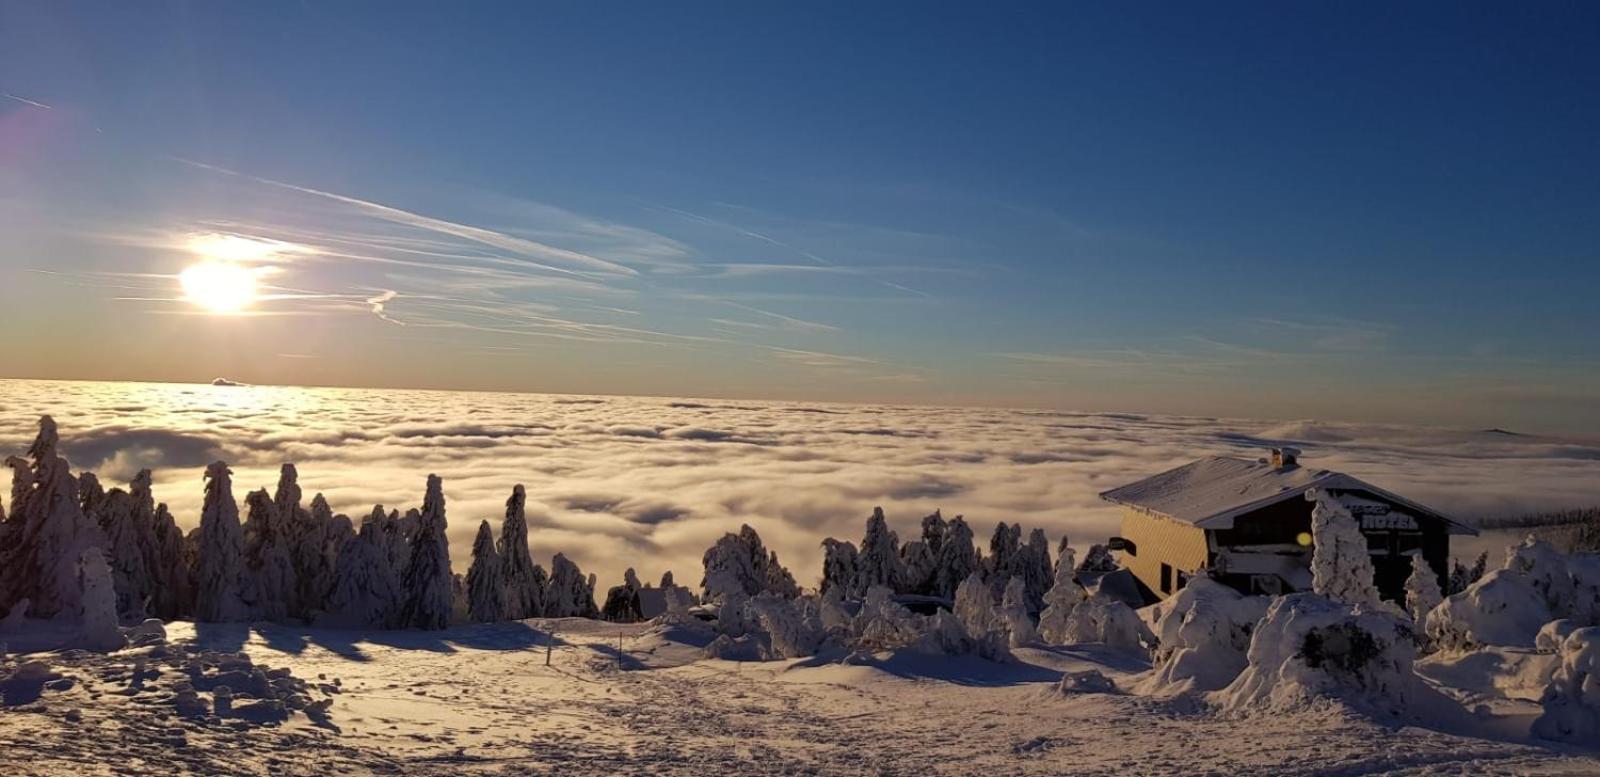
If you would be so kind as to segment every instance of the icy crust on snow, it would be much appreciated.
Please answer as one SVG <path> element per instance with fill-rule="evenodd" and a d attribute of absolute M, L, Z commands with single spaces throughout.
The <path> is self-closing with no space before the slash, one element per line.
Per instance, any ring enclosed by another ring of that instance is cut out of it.
<path fill-rule="evenodd" d="M 1153 694 L 1165 695 L 1218 690 L 1232 682 L 1248 664 L 1247 656 L 1256 625 L 1266 613 L 1271 600 L 1266 597 L 1242 595 L 1233 589 L 1206 578 L 1196 578 L 1170 599 L 1153 606 L 1156 646 L 1152 652 L 1154 670 L 1143 689 Z"/>
<path fill-rule="evenodd" d="M 1276 598 L 1252 635 L 1245 668 L 1234 681 L 1211 697 L 1222 709 L 1233 712 L 1287 710 L 1320 699 L 1336 700 L 1363 711 L 1389 715 L 1407 714 L 1423 703 L 1435 702 L 1435 694 L 1414 674 L 1415 636 L 1410 622 L 1387 613 L 1365 610 L 1309 592 Z"/>
<path fill-rule="evenodd" d="M 1570 631 L 1560 643 L 1559 652 L 1560 661 L 1540 702 L 1544 712 L 1534 721 L 1532 730 L 1535 735 L 1547 739 L 1565 741 L 1592 746 L 1600 742 L 1600 627 L 1588 627 Z"/>

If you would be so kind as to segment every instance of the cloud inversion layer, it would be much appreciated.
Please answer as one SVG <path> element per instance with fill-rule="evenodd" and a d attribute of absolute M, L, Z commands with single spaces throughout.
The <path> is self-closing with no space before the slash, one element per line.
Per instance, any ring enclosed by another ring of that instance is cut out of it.
<path fill-rule="evenodd" d="M 525 484 L 533 553 L 543 562 L 560 550 L 611 585 L 631 565 L 647 580 L 671 568 L 683 582 L 699 581 L 701 553 L 721 534 L 750 522 L 805 586 L 817 583 L 823 536 L 857 539 L 873 505 L 883 505 L 903 540 L 913 536 L 920 517 L 936 509 L 966 516 L 983 542 L 998 520 L 1045 528 L 1053 540 L 1065 531 L 1079 547 L 1117 532 L 1118 512 L 1096 498 L 1099 492 L 1208 454 L 1260 457 L 1263 446 L 1289 441 L 1304 449 L 1306 464 L 1349 472 L 1463 518 L 1600 503 L 1600 445 L 1501 432 L 1126 414 L 547 395 L 183 385 L 0 381 L 0 452 L 22 453 L 42 413 L 55 415 L 72 465 L 97 470 L 108 487 L 125 482 L 141 466 L 156 469 L 156 499 L 167 502 L 185 529 L 198 522 L 202 465 L 214 455 L 228 460 L 235 472 L 236 496 L 275 482 L 280 463 L 295 462 L 307 496 L 323 491 L 336 511 L 360 518 L 376 503 L 402 508 L 419 503 L 427 473 L 444 477 L 454 565 L 464 573 L 474 528 L 483 517 L 498 523 L 513 484 Z"/>

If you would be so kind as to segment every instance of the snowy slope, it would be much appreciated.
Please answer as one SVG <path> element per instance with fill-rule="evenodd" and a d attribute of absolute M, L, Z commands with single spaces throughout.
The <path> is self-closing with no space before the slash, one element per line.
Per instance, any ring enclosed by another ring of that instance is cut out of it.
<path fill-rule="evenodd" d="M 1160 700 L 1129 694 L 1062 694 L 1055 686 L 1063 671 L 1098 670 L 1124 688 L 1135 687 L 1149 668 L 1144 659 L 1100 646 L 1018 650 L 1019 664 L 998 664 L 976 658 L 885 655 L 844 663 L 817 660 L 741 664 L 700 658 L 705 632 L 562 618 L 459 627 L 440 632 L 359 632 L 267 626 L 170 624 L 166 659 L 140 647 L 105 656 L 77 653 L 44 655 L 60 678 L 39 686 L 0 684 L 0 772 L 7 775 L 150 774 L 861 774 L 1480 774 L 1600 774 L 1600 758 L 1567 747 L 1523 741 L 1535 704 L 1484 688 L 1460 689 L 1458 696 L 1492 701 L 1495 710 L 1452 731 L 1390 727 L 1326 704 L 1273 715 L 1226 716 L 1190 700 Z M 171 701 L 190 653 L 215 656 L 242 650 L 256 667 L 287 668 L 312 698 L 333 700 L 321 725 L 298 713 L 282 723 L 180 717 Z M 1450 664 L 1423 670 L 1436 679 L 1482 675 Z M 130 668 L 141 655 L 147 668 L 136 680 Z M 547 636 L 556 638 L 545 666 Z"/>

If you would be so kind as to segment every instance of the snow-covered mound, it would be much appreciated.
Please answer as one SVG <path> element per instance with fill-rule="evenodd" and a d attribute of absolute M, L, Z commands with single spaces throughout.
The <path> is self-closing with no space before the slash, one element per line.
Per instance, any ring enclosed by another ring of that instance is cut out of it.
<path fill-rule="evenodd" d="M 1332 699 L 1364 711 L 1401 715 L 1419 702 L 1435 696 L 1412 670 L 1416 649 L 1413 629 L 1406 619 L 1345 604 L 1316 594 L 1301 593 L 1275 599 L 1250 640 L 1247 666 L 1233 682 L 1213 696 L 1226 711 L 1280 711 L 1302 706 L 1319 699 Z"/>
<path fill-rule="evenodd" d="M 1062 631 L 1062 644 L 1079 644 L 1100 643 L 1114 647 L 1138 651 L 1145 650 L 1156 641 L 1154 636 L 1135 611 L 1123 602 L 1099 594 L 1095 594 L 1075 607 L 1067 618 Z"/>
<path fill-rule="evenodd" d="M 1255 627 L 1267 610 L 1270 600 L 1266 597 L 1242 595 L 1233 589 L 1204 577 L 1193 579 L 1175 596 L 1151 608 L 1154 612 L 1154 630 L 1157 641 L 1153 654 L 1155 669 L 1145 686 L 1145 691 L 1156 694 L 1172 694 L 1220 689 L 1230 684 L 1248 664 L 1247 655 Z"/>
<path fill-rule="evenodd" d="M 1543 738 L 1592 745 L 1600 741 L 1600 626 L 1574 630 L 1560 643 L 1560 662 L 1542 699 L 1543 713 L 1533 724 L 1533 734 Z"/>
<path fill-rule="evenodd" d="M 1544 598 L 1527 575 L 1516 571 L 1502 569 L 1491 572 L 1461 592 L 1451 596 L 1429 613 L 1426 619 L 1426 635 L 1441 650 L 1469 650 L 1484 646 L 1533 647 L 1540 628 L 1553 618 Z"/>

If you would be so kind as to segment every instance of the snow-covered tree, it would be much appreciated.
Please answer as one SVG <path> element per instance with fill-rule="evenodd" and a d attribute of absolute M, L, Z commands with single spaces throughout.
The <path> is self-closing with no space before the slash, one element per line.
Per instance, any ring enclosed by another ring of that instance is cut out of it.
<path fill-rule="evenodd" d="M 196 620 L 206 622 L 228 622 L 245 620 L 248 616 L 241 590 L 244 549 L 243 531 L 239 521 L 237 504 L 231 492 L 231 472 L 225 463 L 219 461 L 207 466 L 205 496 L 195 552 Z"/>
<path fill-rule="evenodd" d="M 411 542 L 411 555 L 402 580 L 403 597 L 399 621 L 401 627 L 425 629 L 443 629 L 449 625 L 453 604 L 453 580 L 449 562 L 445 507 L 440 477 L 429 474 L 418 528 Z"/>
<path fill-rule="evenodd" d="M 1002 595 L 1004 588 L 1012 577 L 1018 573 L 1020 565 L 1017 558 L 1021 550 L 1021 525 L 1012 526 L 1003 521 L 998 523 L 990 539 L 988 556 L 985 560 L 985 576 L 991 587 L 992 595 L 996 598 Z"/>
<path fill-rule="evenodd" d="M 148 547 L 153 541 L 153 530 L 137 513 L 134 497 L 120 489 L 112 489 L 104 498 L 100 509 L 108 541 L 108 552 L 116 596 L 116 608 L 120 618 L 133 622 L 142 621 L 146 615 L 146 601 L 153 593 L 153 577 L 147 567 Z"/>
<path fill-rule="evenodd" d="M 901 548 L 901 567 L 904 575 L 901 592 L 926 595 L 934 594 L 937 577 L 939 556 L 948 526 L 938 510 L 922 519 L 920 539 L 905 543 Z"/>
<path fill-rule="evenodd" d="M 1419 625 L 1425 623 L 1426 615 L 1443 600 L 1436 573 L 1420 553 L 1411 558 L 1411 572 L 1405 584 L 1405 600 L 1406 608 L 1414 621 Z"/>
<path fill-rule="evenodd" d="M 1053 571 L 1047 537 L 1043 530 L 1035 527 L 1030 533 L 1027 544 L 1022 547 L 1019 555 L 1017 572 L 1024 584 L 1025 600 L 1029 611 L 1036 612 L 1043 609 L 1044 596 L 1053 582 Z"/>
<path fill-rule="evenodd" d="M 744 524 L 738 534 L 727 533 L 702 555 L 705 574 L 701 584 L 708 602 L 736 591 L 746 597 L 765 592 L 791 597 L 798 595 L 799 589 L 789 571 L 781 565 L 775 552 L 768 552 L 755 529 Z"/>
<path fill-rule="evenodd" d="M 193 613 L 195 607 L 194 568 L 187 556 L 185 536 L 163 502 L 155 507 L 152 520 L 154 535 L 151 555 L 147 565 L 153 576 L 153 595 L 150 613 L 168 622 Z M 143 497 L 139 497 L 139 477 L 134 484 L 136 497 L 141 504 L 149 499 L 148 470 L 140 474 L 144 479 Z"/>
<path fill-rule="evenodd" d="M 1006 587 L 1001 604 L 1000 615 L 1006 626 L 1012 648 L 1037 643 L 1038 637 L 1035 626 L 1028 613 L 1028 607 L 1026 585 L 1022 577 L 1013 577 Z"/>
<path fill-rule="evenodd" d="M 1067 619 L 1062 637 L 1063 644 L 1101 643 L 1130 650 L 1141 650 L 1154 641 L 1153 635 L 1135 612 L 1125 603 L 1097 593 L 1075 607 Z"/>
<path fill-rule="evenodd" d="M 503 596 L 504 586 L 500 558 L 495 546 L 495 537 L 488 521 L 484 520 L 480 525 L 472 550 L 472 561 L 466 579 L 469 603 L 468 608 L 471 619 L 477 622 L 495 622 L 505 618 Z"/>
<path fill-rule="evenodd" d="M 107 494 L 95 473 L 91 472 L 83 472 L 78 475 L 78 499 L 80 507 L 85 515 L 96 522 L 105 534 L 109 535 L 109 517 L 104 508 Z"/>
<path fill-rule="evenodd" d="M 957 588 L 969 577 L 980 569 L 982 561 L 974 545 L 974 535 L 962 516 L 958 515 L 947 524 L 941 541 L 936 563 L 936 570 L 931 593 L 943 597 L 954 597 Z"/>
<path fill-rule="evenodd" d="M 1334 496 L 1322 489 L 1312 489 L 1305 497 L 1315 503 L 1312 515 L 1313 556 L 1312 560 L 1313 590 L 1317 593 L 1352 605 L 1377 606 L 1379 601 L 1366 539 L 1349 510 Z"/>
<path fill-rule="evenodd" d="M 1044 608 L 1041 613 L 1038 625 L 1038 632 L 1041 640 L 1048 644 L 1066 644 L 1066 628 L 1069 617 L 1077 606 L 1087 599 L 1087 592 L 1075 579 L 1075 558 L 1071 548 L 1063 545 L 1060 550 L 1058 562 L 1055 567 L 1054 583 L 1044 597 Z"/>
<path fill-rule="evenodd" d="M 379 535 L 383 541 L 382 545 L 387 563 L 398 581 L 403 576 L 410 558 L 410 545 L 411 539 L 405 523 L 396 509 L 385 513 L 382 505 L 375 505 L 369 518 L 378 528 Z"/>
<path fill-rule="evenodd" d="M 664 572 L 661 578 L 659 586 L 660 588 L 665 589 L 675 587 L 675 583 L 673 573 L 669 570 Z"/>
<path fill-rule="evenodd" d="M 7 459 L 13 470 L 12 514 L 5 523 L 9 527 L 5 543 L 0 548 L 0 609 L 8 610 L 25 598 L 29 603 L 29 616 L 46 619 L 64 613 L 70 616 L 79 609 L 79 568 L 81 555 L 87 548 L 105 548 L 106 538 L 95 521 L 84 513 L 78 492 L 79 480 L 71 474 L 67 461 L 57 454 L 58 434 L 53 418 L 41 416 L 38 435 L 28 451 L 29 460 Z"/>
<path fill-rule="evenodd" d="M 390 562 L 388 544 L 383 525 L 387 518 L 379 507 L 361 526 L 356 536 L 343 545 L 336 562 L 335 584 L 329 596 L 325 614 L 320 623 L 347 628 L 373 627 L 386 628 L 392 626 L 398 616 L 400 596 L 400 582 Z"/>
<path fill-rule="evenodd" d="M 75 645 L 90 650 L 109 652 L 125 647 L 126 640 L 118 627 L 117 601 L 111 571 L 101 548 L 89 547 L 82 552 L 79 562 L 81 597 L 79 617 L 79 632 Z"/>
<path fill-rule="evenodd" d="M 996 610 L 994 597 L 990 587 L 979 572 L 974 572 L 960 584 L 955 594 L 953 613 L 969 634 L 977 637 L 995 629 L 1002 624 L 999 614 Z"/>
<path fill-rule="evenodd" d="M 304 530 L 306 534 L 293 542 L 296 586 L 296 604 L 301 618 L 311 621 L 326 608 L 328 595 L 334 584 L 336 560 L 342 545 L 354 534 L 348 516 L 334 515 L 324 496 L 319 492 L 312 499 Z"/>
<path fill-rule="evenodd" d="M 1108 573 L 1114 571 L 1118 568 L 1118 563 L 1108 546 L 1104 544 L 1092 544 L 1078 570 L 1079 573 Z"/>
<path fill-rule="evenodd" d="M 513 620 L 543 616 L 546 593 L 541 575 L 535 575 L 536 568 L 531 557 L 527 535 L 528 531 L 525 515 L 525 491 L 523 485 L 517 484 L 506 504 L 505 518 L 502 525 L 498 548 L 503 579 L 505 618 Z"/>
<path fill-rule="evenodd" d="M 843 597 L 854 598 L 859 596 L 862 592 L 856 590 L 858 551 L 852 542 L 840 541 L 830 537 L 823 540 L 824 555 L 822 580 L 820 591 L 825 594 L 836 591 Z"/>
<path fill-rule="evenodd" d="M 857 590 L 865 591 L 875 586 L 881 586 L 898 592 L 903 574 L 900 565 L 899 543 L 897 535 L 888 528 L 882 507 L 875 507 L 873 514 L 867 519 L 865 532 L 857 559 Z"/>
<path fill-rule="evenodd" d="M 1600 739 L 1600 627 L 1587 627 L 1573 630 L 1561 640 L 1557 652 L 1559 662 L 1541 699 L 1543 712 L 1534 722 L 1532 728 L 1534 735 L 1545 739 L 1591 745 Z"/>
<path fill-rule="evenodd" d="M 293 559 L 285 531 L 284 519 L 278 514 L 279 504 L 263 489 L 249 493 L 246 498 L 247 518 L 243 525 L 246 575 L 242 591 L 243 598 L 253 617 L 264 620 L 280 622 L 287 618 L 296 588 Z"/>
<path fill-rule="evenodd" d="M 623 584 L 609 588 L 604 604 L 601 608 L 601 617 L 606 620 L 616 622 L 635 622 L 642 619 L 640 611 L 639 592 L 643 588 L 633 568 L 629 568 L 625 571 Z"/>
<path fill-rule="evenodd" d="M 544 605 L 545 617 L 575 617 L 594 618 L 597 614 L 592 585 L 576 564 L 560 553 L 553 557 Z"/>

